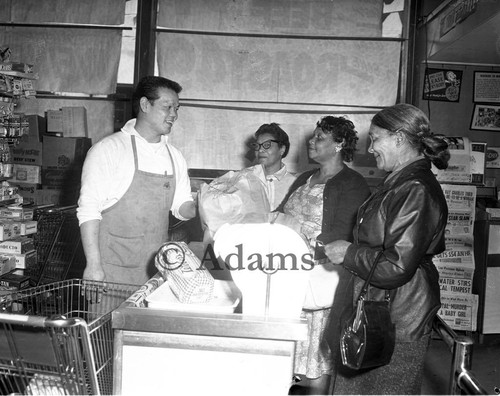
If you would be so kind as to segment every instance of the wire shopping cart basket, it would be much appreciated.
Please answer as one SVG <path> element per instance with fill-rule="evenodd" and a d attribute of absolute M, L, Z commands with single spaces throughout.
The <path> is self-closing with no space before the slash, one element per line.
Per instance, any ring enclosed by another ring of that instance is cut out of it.
<path fill-rule="evenodd" d="M 37 252 L 37 259 L 36 264 L 27 269 L 27 274 L 30 278 L 33 286 L 64 280 L 68 274 L 69 270 L 72 266 L 78 266 L 78 260 L 84 260 L 83 249 L 81 245 L 81 239 L 78 221 L 76 214 L 76 206 L 56 207 L 50 205 L 37 211 L 35 215 L 37 222 L 38 231 L 33 237 L 35 248 Z"/>
<path fill-rule="evenodd" d="M 74 279 L 39 286 L 14 292 L 0 296 L 0 394 L 52 395 L 57 394 L 88 394 L 95 395 L 112 393 L 113 353 L 113 333 L 111 325 L 111 313 L 141 286 Z"/>

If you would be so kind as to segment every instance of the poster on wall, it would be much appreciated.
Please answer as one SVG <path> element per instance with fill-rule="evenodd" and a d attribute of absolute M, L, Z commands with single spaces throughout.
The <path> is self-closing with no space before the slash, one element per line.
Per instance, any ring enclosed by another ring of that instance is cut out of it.
<path fill-rule="evenodd" d="M 473 130 L 496 131 L 500 131 L 500 105 L 480 104 L 475 104 L 472 116 L 471 124 L 470 129 Z"/>
<path fill-rule="evenodd" d="M 450 102 L 459 102 L 462 78 L 462 71 L 460 70 L 440 69 L 426 68 L 424 79 L 423 100 L 443 101 Z"/>
<path fill-rule="evenodd" d="M 473 101 L 477 102 L 500 103 L 500 72 L 494 72 L 474 71 L 473 92 Z"/>
<path fill-rule="evenodd" d="M 487 148 L 486 159 L 486 168 L 490 168 L 499 169 L 500 167 L 500 147 L 489 147 Z"/>
<path fill-rule="evenodd" d="M 432 171 L 439 182 L 464 183 L 471 183 L 471 147 L 469 138 L 465 137 L 455 137 L 447 136 L 443 138 L 448 144 L 450 155 L 447 169 L 439 169 L 432 164 Z"/>

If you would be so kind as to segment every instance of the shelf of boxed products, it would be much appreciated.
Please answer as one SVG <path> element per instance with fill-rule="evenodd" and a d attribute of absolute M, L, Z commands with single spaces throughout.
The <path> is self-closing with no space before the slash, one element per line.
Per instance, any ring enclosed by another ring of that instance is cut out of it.
<path fill-rule="evenodd" d="M 34 65 L 25 63 L 18 62 L 2 61 L 0 64 L 0 95 L 8 97 L 34 97 L 36 94 L 32 81 L 38 79 L 38 73 L 34 73 Z"/>
<path fill-rule="evenodd" d="M 0 139 L 2 144 L 7 144 L 10 146 L 17 144 L 22 136 L 29 134 L 29 122 L 27 117 L 23 113 L 19 113 L 3 114 L 0 113 Z"/>
<path fill-rule="evenodd" d="M 32 208 L 17 205 L 13 206 L 6 206 L 0 207 L 0 294 L 9 293 L 13 291 L 28 287 L 30 284 L 30 279 L 25 273 L 31 266 L 35 266 L 37 262 L 37 254 L 32 236 L 37 233 L 37 222 L 34 218 L 34 208 Z"/>

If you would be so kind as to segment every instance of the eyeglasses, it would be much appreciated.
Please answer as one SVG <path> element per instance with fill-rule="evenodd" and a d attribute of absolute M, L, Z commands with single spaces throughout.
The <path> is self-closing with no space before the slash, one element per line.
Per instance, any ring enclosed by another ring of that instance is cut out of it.
<path fill-rule="evenodd" d="M 279 143 L 281 143 L 279 141 L 275 140 L 268 140 L 262 143 L 252 142 L 254 143 L 249 143 L 248 146 L 255 151 L 259 151 L 261 148 L 261 147 L 267 150 L 271 147 L 272 143 L 272 142 Z"/>

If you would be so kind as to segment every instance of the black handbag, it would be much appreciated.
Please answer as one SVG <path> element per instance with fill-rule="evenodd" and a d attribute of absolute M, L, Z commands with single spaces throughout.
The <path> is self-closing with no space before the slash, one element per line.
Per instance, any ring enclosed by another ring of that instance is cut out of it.
<path fill-rule="evenodd" d="M 382 253 L 381 251 L 377 256 L 363 287 L 357 299 L 356 311 L 342 324 L 340 340 L 340 346 L 342 362 L 344 366 L 357 370 L 379 367 L 389 363 L 393 354 L 395 343 L 395 326 L 391 320 L 390 311 L 390 298 L 389 293 L 386 289 L 385 301 L 376 301 L 366 300 L 370 281 Z"/>

